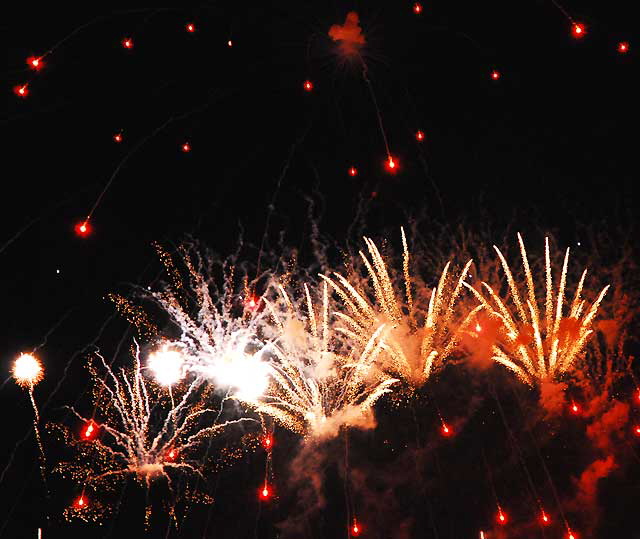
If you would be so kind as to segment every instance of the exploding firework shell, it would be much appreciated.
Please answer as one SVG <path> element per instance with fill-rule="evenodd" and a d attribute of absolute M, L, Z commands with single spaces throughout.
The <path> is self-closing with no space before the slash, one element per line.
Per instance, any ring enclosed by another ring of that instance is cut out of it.
<path fill-rule="evenodd" d="M 26 353 L 22 353 L 15 361 L 12 372 L 15 379 L 18 384 L 24 387 L 32 387 L 42 380 L 44 374 L 44 370 L 39 360 L 34 355 Z"/>

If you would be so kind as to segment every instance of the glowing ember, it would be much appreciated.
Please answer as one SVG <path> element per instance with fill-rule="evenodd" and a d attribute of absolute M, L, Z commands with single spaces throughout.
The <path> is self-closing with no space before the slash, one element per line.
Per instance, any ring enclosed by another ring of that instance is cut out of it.
<path fill-rule="evenodd" d="M 441 428 L 443 436 L 448 437 L 452 435 L 453 433 L 452 429 L 444 422 L 442 422 L 442 428 Z"/>
<path fill-rule="evenodd" d="M 579 39 L 585 36 L 586 30 L 584 24 L 580 23 L 574 23 L 572 26 L 572 33 L 573 37 Z"/>
<path fill-rule="evenodd" d="M 83 437 L 85 440 L 89 440 L 94 438 L 96 436 L 97 432 L 97 426 L 92 420 L 87 423 L 86 427 L 83 432 Z"/>
<path fill-rule="evenodd" d="M 418 15 L 422 13 L 423 9 L 422 3 L 416 2 L 413 5 L 413 12 Z"/>
<path fill-rule="evenodd" d="M 192 23 L 188 23 L 185 28 L 186 28 L 187 32 L 192 33 L 196 32 L 195 31 L 195 25 Z"/>
<path fill-rule="evenodd" d="M 355 518 L 354 519 L 353 524 L 350 531 L 351 531 L 351 536 L 356 537 L 360 536 L 362 529 L 361 525 L 359 524 Z"/>
<path fill-rule="evenodd" d="M 27 97 L 29 93 L 28 84 L 23 84 L 25 85 L 18 85 L 13 88 L 14 93 L 18 96 L 23 98 Z"/>
<path fill-rule="evenodd" d="M 271 436 L 270 435 L 266 435 L 263 439 L 263 447 L 268 450 L 270 450 L 273 446 L 273 440 Z"/>
<path fill-rule="evenodd" d="M 580 411 L 580 409 L 578 405 L 573 401 L 572 400 L 571 408 L 571 412 L 575 415 L 577 415 Z"/>
<path fill-rule="evenodd" d="M 267 484 L 266 482 L 263 487 L 260 489 L 259 493 L 259 497 L 261 500 L 268 501 L 271 496 L 271 490 Z"/>
<path fill-rule="evenodd" d="M 246 298 L 245 303 L 245 307 L 250 310 L 255 310 L 258 306 L 259 302 L 259 298 L 257 298 L 253 295 L 251 295 Z"/>
<path fill-rule="evenodd" d="M 183 153 L 187 153 L 191 151 L 191 147 L 189 142 L 184 142 L 181 147 L 181 149 Z"/>
<path fill-rule="evenodd" d="M 79 509 L 81 509 L 87 506 L 87 501 L 84 495 L 84 494 L 79 497 L 78 497 L 74 503 L 75 507 Z"/>
<path fill-rule="evenodd" d="M 640 436 L 640 426 L 636 426 L 635 429 L 635 434 L 639 436 Z"/>
<path fill-rule="evenodd" d="M 42 58 L 32 56 L 28 58 L 27 59 L 27 64 L 33 69 L 37 71 L 43 68 L 44 67 L 44 63 L 42 62 Z"/>
<path fill-rule="evenodd" d="M 424 140 L 425 136 L 424 132 L 420 130 L 419 130 L 415 133 L 415 137 L 418 142 L 422 142 Z"/>
<path fill-rule="evenodd" d="M 492 70 L 491 73 L 491 79 L 495 81 L 500 79 L 501 75 L 499 71 L 497 70 Z"/>
<path fill-rule="evenodd" d="M 395 173 L 398 169 L 398 161 L 392 156 L 390 154 L 385 162 L 385 166 L 388 172 L 393 173 Z"/>
<path fill-rule="evenodd" d="M 551 522 L 549 517 L 543 509 L 541 512 L 541 522 L 545 525 L 549 525 L 550 523 Z"/>
<path fill-rule="evenodd" d="M 497 516 L 497 522 L 501 525 L 505 525 L 507 522 L 507 517 L 505 513 L 503 512 L 501 508 L 499 508 Z"/>
<path fill-rule="evenodd" d="M 166 344 L 160 349 L 149 355 L 147 366 L 153 372 L 155 380 L 161 385 L 166 386 L 170 386 L 180 381 L 184 375 L 184 357 L 180 351 L 170 348 L 170 345 Z"/>
<path fill-rule="evenodd" d="M 478 323 L 476 323 L 475 328 L 476 333 L 478 333 L 482 331 L 482 328 L 480 324 Z"/>
<path fill-rule="evenodd" d="M 38 359 L 31 354 L 22 353 L 15 361 L 13 369 L 13 375 L 19 385 L 26 386 L 33 386 L 41 380 L 43 376 L 43 369 Z"/>
<path fill-rule="evenodd" d="M 122 142 L 123 138 L 122 133 L 117 133 L 113 136 L 113 140 L 117 143 L 118 143 Z"/>
<path fill-rule="evenodd" d="M 177 458 L 178 454 L 177 450 L 176 450 L 172 448 L 166 453 L 165 460 L 170 461 L 170 462 L 175 460 Z"/>
<path fill-rule="evenodd" d="M 358 173 L 357 169 L 353 166 L 351 166 L 348 170 L 348 174 L 352 177 L 358 176 L 357 175 Z"/>
<path fill-rule="evenodd" d="M 75 231 L 78 236 L 82 237 L 86 237 L 90 235 L 92 230 L 92 228 L 88 220 L 87 220 L 80 222 L 75 225 Z"/>
<path fill-rule="evenodd" d="M 232 47 L 233 45 L 233 43 L 231 39 L 230 38 L 227 42 L 228 47 Z"/>
<path fill-rule="evenodd" d="M 305 80 L 303 84 L 303 86 L 304 90 L 309 92 L 313 90 L 313 83 L 309 80 Z"/>
<path fill-rule="evenodd" d="M 122 43 L 122 46 L 127 49 L 132 49 L 133 47 L 133 40 L 130 38 L 124 38 L 121 43 Z"/>
<path fill-rule="evenodd" d="M 618 44 L 617 51 L 623 54 L 628 52 L 629 48 L 629 46 L 628 42 L 621 42 Z"/>

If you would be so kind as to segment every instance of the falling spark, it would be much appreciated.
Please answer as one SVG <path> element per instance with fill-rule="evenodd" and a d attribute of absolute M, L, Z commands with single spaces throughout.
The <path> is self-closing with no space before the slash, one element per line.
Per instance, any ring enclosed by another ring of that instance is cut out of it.
<path fill-rule="evenodd" d="M 628 42 L 620 42 L 617 47 L 618 52 L 624 54 L 628 52 L 629 50 L 629 46 Z"/>
<path fill-rule="evenodd" d="M 351 166 L 348 170 L 348 172 L 349 176 L 353 177 L 357 176 L 358 173 L 357 169 L 353 166 Z"/>
<path fill-rule="evenodd" d="M 232 48 L 231 47 L 233 46 L 233 43 L 231 39 L 230 38 L 227 42 L 228 47 Z"/>
<path fill-rule="evenodd" d="M 545 525 L 549 525 L 551 521 L 549 516 L 548 516 L 544 510 L 541 510 L 541 520 L 544 526 Z"/>
<path fill-rule="evenodd" d="M 583 37 L 586 33 L 586 29 L 584 24 L 580 23 L 573 23 L 572 26 L 572 34 L 574 38 L 579 39 Z"/>
<path fill-rule="evenodd" d="M 495 81 L 499 80 L 501 76 L 500 72 L 497 70 L 492 70 L 491 73 L 491 79 Z"/>
<path fill-rule="evenodd" d="M 385 161 L 385 166 L 388 172 L 393 173 L 395 173 L 398 169 L 398 161 L 393 156 L 389 155 Z"/>
<path fill-rule="evenodd" d="M 44 67 L 44 62 L 43 62 L 41 57 L 38 57 L 32 56 L 27 58 L 27 64 L 33 69 L 37 71 L 38 71 Z"/>
<path fill-rule="evenodd" d="M 414 14 L 418 15 L 422 13 L 423 9 L 423 7 L 421 3 L 417 2 L 415 2 L 412 7 Z"/>
<path fill-rule="evenodd" d="M 507 521 L 507 517 L 500 506 L 498 506 L 497 522 L 501 525 L 506 525 Z"/>
<path fill-rule="evenodd" d="M 265 484 L 259 490 L 259 498 L 264 501 L 268 501 L 271 497 L 272 493 L 270 488 L 268 484 L 265 482 Z"/>
<path fill-rule="evenodd" d="M 26 98 L 29 94 L 28 84 L 22 84 L 24 85 L 20 85 L 14 86 L 14 93 L 18 96 L 22 98 Z"/>
<path fill-rule="evenodd" d="M 423 131 L 419 130 L 415 133 L 415 137 L 418 142 L 420 142 L 424 141 L 425 135 Z"/>
<path fill-rule="evenodd" d="M 133 40 L 130 38 L 123 38 L 122 42 L 121 42 L 123 47 L 127 49 L 132 49 L 133 47 Z"/>
<path fill-rule="evenodd" d="M 359 537 L 362 531 L 362 527 L 358 522 L 356 518 L 354 518 L 352 527 L 351 528 L 351 535 L 354 537 Z"/>
<path fill-rule="evenodd" d="M 92 230 L 92 228 L 88 220 L 87 220 L 80 222 L 75 225 L 75 231 L 78 236 L 83 237 L 87 237 L 91 234 Z"/>
<path fill-rule="evenodd" d="M 185 142 L 181 145 L 181 149 L 183 153 L 187 153 L 191 151 L 191 146 L 189 142 Z"/>
<path fill-rule="evenodd" d="M 195 31 L 195 25 L 192 23 L 187 23 L 185 29 L 186 27 L 187 32 L 192 33 L 196 32 Z"/>
<path fill-rule="evenodd" d="M 305 80 L 303 84 L 303 87 L 305 91 L 309 92 L 313 90 L 313 83 L 309 80 Z"/>
<path fill-rule="evenodd" d="M 523 298 L 512 272 L 500 250 L 494 246 L 507 280 L 512 305 L 511 309 L 492 287 L 483 281 L 482 285 L 488 297 L 467 283 L 463 283 L 474 295 L 490 316 L 500 320 L 504 333 L 504 339 L 493 345 L 493 360 L 513 371 L 527 385 L 535 385 L 547 380 L 553 380 L 572 369 L 575 361 L 592 333 L 592 323 L 601 302 L 609 287 L 605 286 L 588 309 L 581 296 L 586 276 L 586 269 L 582 274 L 567 313 L 563 312 L 569 254 L 569 249 L 566 250 L 558 289 L 554 294 L 548 237 L 545 241 L 545 287 L 546 291 L 544 308 L 540 309 L 536 296 L 534 282 L 523 240 L 519 233 L 518 238 L 524 271 L 526 296 Z"/>
<path fill-rule="evenodd" d="M 113 136 L 113 140 L 117 143 L 118 143 L 122 142 L 123 138 L 122 133 L 120 132 L 118 133 L 117 133 Z"/>

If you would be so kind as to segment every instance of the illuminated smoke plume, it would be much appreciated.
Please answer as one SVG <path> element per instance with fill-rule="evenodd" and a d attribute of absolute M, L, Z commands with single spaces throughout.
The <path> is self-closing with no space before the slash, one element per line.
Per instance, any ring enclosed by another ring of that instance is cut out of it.
<path fill-rule="evenodd" d="M 365 37 L 359 24 L 359 15 L 355 12 L 349 12 L 346 17 L 344 25 L 335 24 L 330 27 L 328 34 L 334 41 L 338 43 L 341 50 L 345 55 L 353 55 L 358 53 L 359 47 L 365 44 Z"/>

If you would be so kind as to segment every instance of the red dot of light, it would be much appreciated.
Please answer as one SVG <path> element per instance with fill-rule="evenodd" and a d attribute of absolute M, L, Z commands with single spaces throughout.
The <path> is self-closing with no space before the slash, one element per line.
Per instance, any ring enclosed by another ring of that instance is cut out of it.
<path fill-rule="evenodd" d="M 623 54 L 627 53 L 629 49 L 629 45 L 628 42 L 620 42 L 617 47 L 618 52 Z"/>
<path fill-rule="evenodd" d="M 233 43 L 231 39 L 230 38 L 227 42 L 228 47 L 232 47 L 233 45 Z"/>
<path fill-rule="evenodd" d="M 87 440 L 90 440 L 96 437 L 98 426 L 91 420 L 86 424 L 86 428 L 83 431 L 83 438 Z"/>
<path fill-rule="evenodd" d="M 37 71 L 43 68 L 44 64 L 41 58 L 33 56 L 27 58 L 27 64 L 33 69 Z"/>
<path fill-rule="evenodd" d="M 271 496 L 271 490 L 267 484 L 265 482 L 265 484 L 259 491 L 259 496 L 261 500 L 268 500 Z"/>
<path fill-rule="evenodd" d="M 495 80 L 499 80 L 501 76 L 500 72 L 496 70 L 492 70 L 491 75 L 491 79 L 495 81 Z"/>
<path fill-rule="evenodd" d="M 502 525 L 505 525 L 507 521 L 507 517 L 505 513 L 500 509 L 499 509 L 497 517 L 497 522 Z"/>
<path fill-rule="evenodd" d="M 13 90 L 15 94 L 19 97 L 24 98 L 26 98 L 29 94 L 28 84 L 23 84 L 25 85 L 18 85 L 14 86 Z"/>
<path fill-rule="evenodd" d="M 181 147 L 181 149 L 183 153 L 187 153 L 191 151 L 191 147 L 189 142 L 184 142 Z"/>
<path fill-rule="evenodd" d="M 637 400 L 640 402 L 640 391 L 639 389 L 636 395 Z"/>
<path fill-rule="evenodd" d="M 415 137 L 418 142 L 422 142 L 424 140 L 425 136 L 424 132 L 420 130 L 419 130 L 415 133 Z"/>
<path fill-rule="evenodd" d="M 640 426 L 636 426 L 634 430 L 636 435 L 640 436 Z"/>
<path fill-rule="evenodd" d="M 77 508 L 83 508 L 87 506 L 87 501 L 83 494 L 82 495 L 78 497 L 74 503 L 74 504 L 76 507 Z"/>
<path fill-rule="evenodd" d="M 422 3 L 416 2 L 413 5 L 413 12 L 418 15 L 422 13 L 423 9 Z"/>
<path fill-rule="evenodd" d="M 443 421 L 441 430 L 443 435 L 443 436 L 447 437 L 452 436 L 453 432 L 451 428 L 445 423 Z"/>
<path fill-rule="evenodd" d="M 268 450 L 270 450 L 273 446 L 273 440 L 271 436 L 270 435 L 266 435 L 263 439 L 263 447 Z"/>
<path fill-rule="evenodd" d="M 169 461 L 173 461 L 176 459 L 177 455 L 177 451 L 175 449 L 171 449 L 166 453 L 165 460 Z"/>
<path fill-rule="evenodd" d="M 569 531 L 567 537 L 567 539 L 577 539 L 577 534 L 571 531 Z"/>
<path fill-rule="evenodd" d="M 75 225 L 75 231 L 78 236 L 82 237 L 86 237 L 91 234 L 92 228 L 88 220 L 83 221 L 79 222 Z"/>
<path fill-rule="evenodd" d="M 253 295 L 249 295 L 251 296 L 247 296 L 244 303 L 246 308 L 250 310 L 253 310 L 257 308 L 260 300 Z"/>
<path fill-rule="evenodd" d="M 548 515 L 546 514 L 544 510 L 542 510 L 541 513 L 541 521 L 543 524 L 544 525 L 549 525 L 550 523 L 550 519 Z"/>
<path fill-rule="evenodd" d="M 351 528 L 351 535 L 354 537 L 359 537 L 362 532 L 362 528 L 360 524 L 354 519 L 354 522 Z"/>
<path fill-rule="evenodd" d="M 117 133 L 113 136 L 113 140 L 117 143 L 119 143 L 123 141 L 122 133 Z"/>
<path fill-rule="evenodd" d="M 351 166 L 348 170 L 348 174 L 352 177 L 358 176 L 357 175 L 358 173 L 357 169 L 353 166 Z"/>
<path fill-rule="evenodd" d="M 385 166 L 388 172 L 393 173 L 397 172 L 399 164 L 397 159 L 390 155 L 389 155 L 387 159 L 385 161 Z"/>
<path fill-rule="evenodd" d="M 187 31 L 187 32 L 192 33 L 196 32 L 195 31 L 195 25 L 192 23 L 187 23 L 185 27 Z"/>
<path fill-rule="evenodd" d="M 583 37 L 586 33 L 586 29 L 583 23 L 574 23 L 572 26 L 572 33 L 573 37 L 579 39 Z"/>
<path fill-rule="evenodd" d="M 309 80 L 308 79 L 304 81 L 303 86 L 304 90 L 309 92 L 313 90 L 313 83 Z"/>
<path fill-rule="evenodd" d="M 133 47 L 133 40 L 130 38 L 123 38 L 122 42 L 122 46 L 127 49 L 132 49 Z"/>
<path fill-rule="evenodd" d="M 580 410 L 579 406 L 574 402 L 572 402 L 571 407 L 571 412 L 575 415 L 579 414 Z"/>

